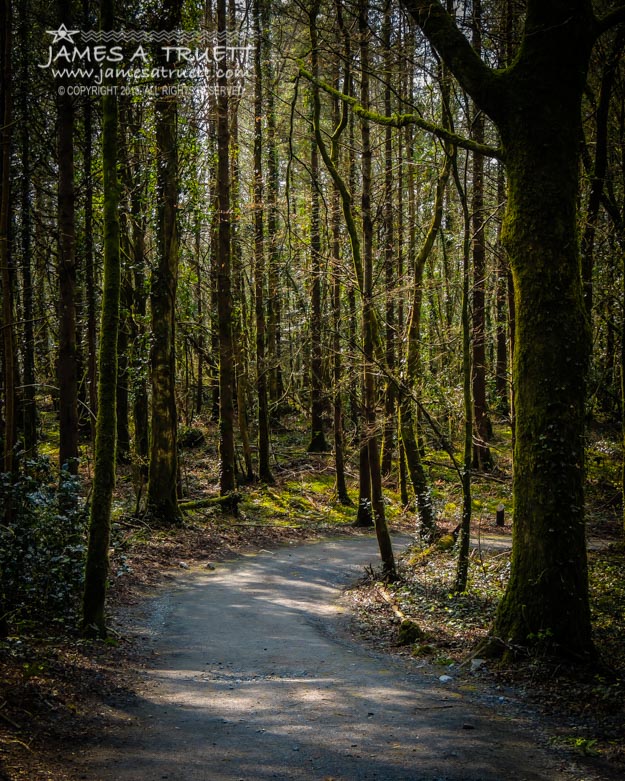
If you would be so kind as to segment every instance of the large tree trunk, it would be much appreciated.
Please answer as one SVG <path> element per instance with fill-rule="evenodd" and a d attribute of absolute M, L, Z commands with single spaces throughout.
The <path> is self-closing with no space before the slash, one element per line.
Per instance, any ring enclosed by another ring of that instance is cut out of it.
<path fill-rule="evenodd" d="M 571 80 L 557 63 L 541 64 L 540 72 L 516 86 L 517 109 L 501 131 L 506 148 L 509 185 L 504 239 L 510 256 L 515 290 L 516 340 L 514 358 L 515 416 L 514 481 L 515 532 L 510 583 L 499 609 L 495 630 L 498 637 L 523 644 L 542 635 L 550 635 L 563 653 L 579 654 L 591 650 L 584 517 L 584 413 L 589 337 L 581 283 L 576 221 L 581 85 L 577 94 L 564 83 Z M 531 97 L 531 90 L 544 90 L 540 105 Z M 583 60 L 567 66 L 583 70 Z"/>
<path fill-rule="evenodd" d="M 590 4 L 584 0 L 556 0 L 547 4 L 539 0 L 529 0 L 523 43 L 510 69 L 494 72 L 482 62 L 437 0 L 403 0 L 408 8 L 471 97 L 497 124 L 502 138 L 508 174 L 508 198 L 504 237 L 510 257 L 515 291 L 516 338 L 513 370 L 516 411 L 515 467 L 513 489 L 515 516 L 511 577 L 496 618 L 493 633 L 510 648 L 547 639 L 556 653 L 578 657 L 593 654 L 589 608 L 584 519 L 584 410 L 589 344 L 589 332 L 582 290 L 580 255 L 577 238 L 577 205 L 581 127 L 581 103 L 591 49 L 598 30 Z"/>

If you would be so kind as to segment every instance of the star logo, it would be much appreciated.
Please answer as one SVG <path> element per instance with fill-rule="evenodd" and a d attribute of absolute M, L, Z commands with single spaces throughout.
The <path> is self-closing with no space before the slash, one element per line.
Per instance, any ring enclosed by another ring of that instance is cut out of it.
<path fill-rule="evenodd" d="M 60 41 L 66 41 L 73 44 L 74 43 L 73 36 L 81 31 L 79 30 L 68 30 L 63 23 L 57 30 L 47 30 L 46 32 L 53 36 L 54 36 L 52 43 L 56 43 Z"/>

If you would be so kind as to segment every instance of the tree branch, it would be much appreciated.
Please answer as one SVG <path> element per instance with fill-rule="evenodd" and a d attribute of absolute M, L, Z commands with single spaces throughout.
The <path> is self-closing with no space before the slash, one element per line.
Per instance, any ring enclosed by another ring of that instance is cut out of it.
<path fill-rule="evenodd" d="M 625 22 L 625 6 L 618 7 L 600 19 L 597 20 L 597 37 L 614 27 L 623 22 Z"/>
<path fill-rule="evenodd" d="M 400 128 L 409 125 L 414 125 L 455 146 L 490 157 L 503 160 L 504 154 L 502 149 L 479 143 L 456 134 L 424 119 L 418 115 L 413 113 L 385 116 L 364 108 L 357 99 L 341 92 L 322 80 L 316 78 L 300 63 L 299 69 L 300 75 L 327 93 L 338 98 L 352 106 L 354 113 L 358 116 L 380 125 Z"/>
<path fill-rule="evenodd" d="M 454 19 L 447 12 L 438 0 L 401 0 L 404 6 L 416 22 L 461 85 L 481 109 L 497 122 L 502 110 L 500 79 L 497 73 L 486 65 L 457 26 Z"/>

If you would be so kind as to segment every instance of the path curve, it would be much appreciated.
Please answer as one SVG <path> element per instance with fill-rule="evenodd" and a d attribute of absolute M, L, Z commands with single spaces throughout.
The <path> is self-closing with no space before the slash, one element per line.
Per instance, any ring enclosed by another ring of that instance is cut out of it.
<path fill-rule="evenodd" d="M 372 538 L 348 538 L 282 548 L 218 566 L 215 571 L 186 571 L 141 607 L 139 629 L 157 653 L 136 703 L 117 709 L 119 726 L 106 734 L 100 747 L 83 755 L 79 763 L 89 781 L 264 781 L 270 779 L 313 781 L 524 781 L 564 779 L 552 757 L 538 748 L 531 737 L 516 726 L 503 703 L 490 709 L 469 702 L 455 686 L 424 676 L 400 660 L 373 654 L 349 639 L 339 589 L 360 575 L 366 563 L 378 564 L 376 544 Z"/>

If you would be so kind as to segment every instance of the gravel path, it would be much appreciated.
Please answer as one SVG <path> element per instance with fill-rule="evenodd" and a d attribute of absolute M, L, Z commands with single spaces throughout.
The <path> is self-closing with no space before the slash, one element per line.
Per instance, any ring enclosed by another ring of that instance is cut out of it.
<path fill-rule="evenodd" d="M 361 574 L 365 564 L 378 562 L 374 538 L 350 538 L 288 547 L 221 565 L 213 571 L 184 571 L 137 612 L 138 629 L 157 654 L 147 674 L 137 703 L 116 709 L 120 725 L 106 734 L 98 747 L 76 760 L 88 781 L 263 781 L 267 779 L 301 779 L 307 781 L 513 781 L 564 780 L 553 758 L 541 750 L 500 705 L 490 709 L 471 703 L 453 683 L 443 684 L 405 665 L 401 660 L 375 655 L 348 639 L 344 610 L 339 599 L 341 587 Z"/>

